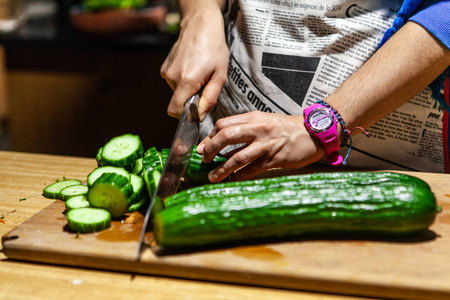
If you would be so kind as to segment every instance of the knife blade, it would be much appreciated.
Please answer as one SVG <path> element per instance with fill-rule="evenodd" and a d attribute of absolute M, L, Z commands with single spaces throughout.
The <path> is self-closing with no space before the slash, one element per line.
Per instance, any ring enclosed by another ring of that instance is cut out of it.
<path fill-rule="evenodd" d="M 184 105 L 182 114 L 171 146 L 170 151 L 162 172 L 160 180 L 147 209 L 143 225 L 140 236 L 137 253 L 136 260 L 139 260 L 142 252 L 145 235 L 151 228 L 153 224 L 153 217 L 156 213 L 164 208 L 164 199 L 176 193 L 185 174 L 190 158 L 192 150 L 199 138 L 199 122 L 198 105 L 200 98 L 200 94 L 195 94 L 186 100 Z"/>

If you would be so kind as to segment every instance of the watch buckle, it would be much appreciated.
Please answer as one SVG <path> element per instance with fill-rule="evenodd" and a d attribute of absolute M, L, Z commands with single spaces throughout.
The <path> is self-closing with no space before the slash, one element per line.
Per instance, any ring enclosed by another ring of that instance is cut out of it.
<path fill-rule="evenodd" d="M 327 157 L 328 162 L 333 166 L 337 166 L 343 163 L 343 157 L 337 152 L 339 151 L 335 151 L 335 152 L 330 153 Z"/>

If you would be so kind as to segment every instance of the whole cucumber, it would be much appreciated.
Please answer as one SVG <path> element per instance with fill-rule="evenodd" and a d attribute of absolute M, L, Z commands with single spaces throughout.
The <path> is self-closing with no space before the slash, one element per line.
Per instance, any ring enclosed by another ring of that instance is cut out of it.
<path fill-rule="evenodd" d="M 407 236 L 421 231 L 429 227 L 433 222 L 438 209 L 434 195 L 427 184 L 418 178 L 397 173 L 347 172 L 291 176 L 202 186 L 184 191 L 166 199 L 166 209 L 159 212 L 155 217 L 154 232 L 157 243 L 166 248 L 192 247 L 230 244 L 253 241 L 295 237 L 312 234 L 349 233 L 358 233 L 386 236 Z M 171 197 L 179 199 L 172 202 Z"/>

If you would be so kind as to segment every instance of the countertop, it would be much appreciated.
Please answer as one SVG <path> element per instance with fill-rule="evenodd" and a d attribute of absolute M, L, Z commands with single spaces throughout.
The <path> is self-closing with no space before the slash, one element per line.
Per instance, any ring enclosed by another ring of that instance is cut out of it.
<path fill-rule="evenodd" d="M 277 288 L 260 287 L 240 284 L 231 284 L 191 279 L 183 279 L 163 276 L 143 275 L 124 272 L 119 272 L 36 263 L 8 259 L 4 253 L 0 252 L 0 299 L 70 299 L 80 297 L 95 297 L 99 299 L 138 299 L 142 298 L 165 299 L 330 299 L 353 299 L 348 296 L 292 290 Z M 75 157 L 5 151 L 0 151 L 0 233 L 2 237 L 30 218 L 56 201 L 42 197 L 42 188 L 60 178 L 84 178 L 96 165 L 95 159 Z M 445 199 L 441 203 L 444 212 L 449 208 L 447 199 L 450 195 L 450 190 L 446 187 L 450 174 L 441 174 L 405 172 L 428 181 L 439 199 Z M 448 224 L 449 215 L 445 213 L 438 217 L 441 224 Z M 442 285 L 442 278 L 435 278 L 434 284 Z M 448 268 L 448 262 L 441 262 L 440 268 Z M 438 230 L 440 234 L 447 235 L 447 230 Z M 427 249 L 433 247 L 433 243 L 428 243 Z M 433 251 L 427 251 L 427 255 L 433 255 Z M 434 280 L 433 278 L 427 278 L 428 282 Z M 445 235 L 437 238 L 443 240 Z M 415 295 L 408 294 L 409 299 Z"/>
<path fill-rule="evenodd" d="M 0 299 L 94 299 L 156 299 L 289 299 L 304 299 L 308 300 L 329 299 L 353 299 L 353 297 L 279 289 L 230 284 L 125 273 L 26 262 L 7 259 L 4 254 L 0 251 Z M 55 201 L 41 197 L 42 189 L 47 183 L 63 177 L 82 178 L 96 166 L 95 159 L 4 151 L 0 151 L 0 218 L 0 235 L 3 236 L 34 215 Z M 356 296 L 354 299 L 363 299 Z"/>

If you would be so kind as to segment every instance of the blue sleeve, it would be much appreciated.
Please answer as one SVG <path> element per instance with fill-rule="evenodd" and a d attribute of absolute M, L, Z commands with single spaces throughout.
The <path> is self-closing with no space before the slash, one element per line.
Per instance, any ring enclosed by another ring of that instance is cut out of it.
<path fill-rule="evenodd" d="M 420 9 L 420 11 L 413 15 L 409 20 L 419 24 L 425 28 L 445 45 L 450 50 L 450 0 L 429 0 L 424 2 Z"/>

